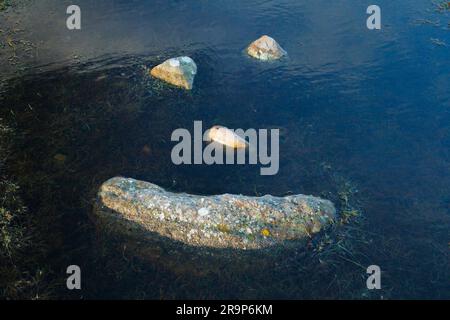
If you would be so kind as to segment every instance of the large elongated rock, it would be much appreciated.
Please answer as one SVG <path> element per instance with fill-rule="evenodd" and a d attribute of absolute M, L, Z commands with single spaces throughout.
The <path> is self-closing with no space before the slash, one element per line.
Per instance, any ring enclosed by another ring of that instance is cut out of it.
<path fill-rule="evenodd" d="M 185 264 L 196 260 L 196 267 L 212 267 L 211 258 L 229 263 L 232 258 L 234 262 L 244 260 L 251 261 L 256 255 L 267 260 L 278 252 L 300 247 L 304 245 L 306 240 L 334 221 L 336 213 L 333 205 L 330 201 L 311 196 L 301 195 L 294 195 L 283 197 L 266 196 L 256 197 L 229 194 L 209 196 L 204 196 L 169 192 L 154 184 L 127 178 L 116 177 L 109 180 L 101 186 L 93 215 L 98 226 L 109 235 L 122 237 L 128 248 L 133 248 L 138 256 L 155 260 L 171 260 L 172 265 Z"/>
<path fill-rule="evenodd" d="M 285 50 L 272 38 L 266 35 L 264 35 L 253 42 L 249 45 L 247 49 L 247 53 L 251 56 L 257 59 L 264 60 L 275 60 L 279 59 L 287 54 Z"/>
<path fill-rule="evenodd" d="M 184 88 L 189 90 L 192 89 L 195 76 L 197 72 L 197 67 L 194 61 L 190 57 L 184 56 L 169 59 L 151 69 L 150 74 L 155 77 L 176 86 Z"/>

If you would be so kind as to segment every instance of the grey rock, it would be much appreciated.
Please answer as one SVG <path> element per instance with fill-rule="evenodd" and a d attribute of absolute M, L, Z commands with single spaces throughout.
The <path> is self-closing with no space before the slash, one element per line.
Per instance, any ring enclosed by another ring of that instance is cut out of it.
<path fill-rule="evenodd" d="M 93 218 L 100 229 L 110 235 L 122 237 L 129 249 L 133 248 L 138 256 L 152 260 L 173 260 L 176 256 L 177 261 L 184 264 L 189 261 L 201 261 L 202 268 L 214 265 L 209 262 L 205 263 L 205 257 L 212 257 L 216 260 L 228 261 L 245 259 L 250 262 L 256 256 L 264 259 L 275 256 L 279 252 L 301 247 L 315 234 L 333 223 L 336 217 L 336 210 L 330 201 L 311 196 L 297 195 L 278 197 L 267 195 L 260 197 L 226 194 L 221 195 L 205 196 L 169 192 L 154 184 L 129 178 L 116 177 L 107 181 L 101 186 L 93 213 Z"/>
<path fill-rule="evenodd" d="M 272 38 L 266 35 L 264 35 L 253 42 L 249 45 L 247 49 L 247 53 L 254 58 L 266 61 L 269 60 L 275 60 L 279 59 L 287 54 L 285 50 Z"/>

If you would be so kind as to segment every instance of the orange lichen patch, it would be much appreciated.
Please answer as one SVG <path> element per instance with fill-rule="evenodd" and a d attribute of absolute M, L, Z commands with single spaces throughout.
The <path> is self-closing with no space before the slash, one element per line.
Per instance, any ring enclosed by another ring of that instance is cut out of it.
<path fill-rule="evenodd" d="M 271 235 L 270 231 L 266 228 L 265 228 L 261 230 L 261 235 L 265 237 L 269 237 Z"/>
<path fill-rule="evenodd" d="M 299 206 L 299 211 L 310 215 L 314 214 L 314 210 L 306 203 L 301 203 Z"/>
<path fill-rule="evenodd" d="M 217 225 L 217 229 L 221 232 L 226 233 L 230 233 L 231 231 L 230 227 L 226 224 L 225 224 L 222 223 Z"/>
<path fill-rule="evenodd" d="M 235 200 L 237 201 L 234 201 L 234 205 L 239 208 L 245 208 L 246 206 L 246 205 L 243 201 L 239 200 Z"/>
<path fill-rule="evenodd" d="M 153 77 L 157 78 L 174 85 L 180 87 L 187 89 L 192 89 L 192 85 L 188 82 L 182 74 L 178 73 L 169 73 L 165 70 L 158 66 L 157 66 L 152 69 L 151 69 L 150 73 Z"/>

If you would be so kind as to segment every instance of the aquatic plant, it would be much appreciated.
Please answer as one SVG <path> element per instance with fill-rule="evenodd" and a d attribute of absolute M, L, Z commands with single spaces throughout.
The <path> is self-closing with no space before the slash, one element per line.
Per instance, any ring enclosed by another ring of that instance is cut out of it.
<path fill-rule="evenodd" d="M 0 0 L 0 11 L 4 10 L 11 5 L 12 1 L 10 0 Z"/>
<path fill-rule="evenodd" d="M 7 299 L 36 299 L 47 298 L 51 295 L 49 287 L 50 282 L 44 280 L 47 274 L 45 263 L 43 263 L 41 253 L 44 249 L 38 238 L 37 233 L 34 227 L 35 223 L 23 202 L 20 195 L 20 189 L 18 185 L 10 180 L 3 174 L 1 170 L 8 152 L 8 146 L 14 134 L 14 131 L 0 123 L 0 155 L 3 155 L 0 159 L 0 298 Z"/>

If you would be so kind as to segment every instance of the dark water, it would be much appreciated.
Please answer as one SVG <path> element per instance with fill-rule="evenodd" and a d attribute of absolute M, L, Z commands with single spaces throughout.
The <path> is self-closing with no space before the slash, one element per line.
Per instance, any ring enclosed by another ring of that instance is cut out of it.
<path fill-rule="evenodd" d="M 57 240 L 51 248 L 53 275 L 62 272 L 67 264 L 80 264 L 90 279 L 84 297 L 212 298 L 449 298 L 450 182 L 450 14 L 429 1 L 378 1 L 382 11 L 382 31 L 371 31 L 366 28 L 366 2 L 339 1 L 91 1 L 77 1 L 82 10 L 82 31 L 71 32 L 64 28 L 66 2 L 44 1 L 22 10 L 21 23 L 31 30 L 27 36 L 37 44 L 38 52 L 27 65 L 33 67 L 6 81 L 2 99 L 2 116 L 20 133 L 8 166 L 10 173 L 19 181 L 30 209 L 47 222 L 45 228 Z M 302 193 L 318 195 L 339 202 L 345 193 L 360 211 L 364 221 L 356 227 L 365 239 L 345 239 L 355 253 L 334 255 L 332 262 L 325 268 L 314 254 L 308 263 L 302 260 L 284 269 L 269 271 L 243 279 L 183 279 L 146 266 L 124 273 L 109 271 L 100 277 L 98 269 L 112 267 L 106 262 L 100 267 L 92 261 L 93 234 L 86 217 L 99 184 L 117 174 L 153 182 L 176 191 L 206 194 L 241 193 L 250 195 Z M 259 176 L 259 166 L 175 166 L 170 162 L 171 132 L 177 128 L 193 128 L 193 120 L 202 120 L 205 128 L 217 124 L 233 128 L 281 128 L 280 171 L 276 176 Z M 170 57 L 188 55 L 196 61 L 199 70 L 191 93 L 176 89 L 148 78 L 146 69 Z M 246 57 L 243 51 L 248 43 L 266 33 L 278 40 L 290 56 L 278 62 L 262 63 Z M 383 289 L 376 292 L 366 290 L 365 268 L 373 263 L 383 270 Z M 63 154 L 67 159 L 61 164 L 53 157 Z"/>

